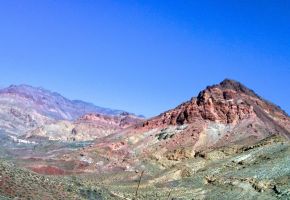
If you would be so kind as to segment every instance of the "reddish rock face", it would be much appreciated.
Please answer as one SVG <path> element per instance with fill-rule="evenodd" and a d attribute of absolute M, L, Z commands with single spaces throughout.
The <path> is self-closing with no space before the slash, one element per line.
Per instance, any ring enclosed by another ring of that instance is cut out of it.
<path fill-rule="evenodd" d="M 99 114 L 95 113 L 91 113 L 83 115 L 82 117 L 78 119 L 76 123 L 87 122 L 103 125 L 107 125 L 107 126 L 121 129 L 131 127 L 129 126 L 135 125 L 143 121 L 143 119 L 125 112 L 119 115 L 113 116 Z"/>
<path fill-rule="evenodd" d="M 152 119 L 145 122 L 142 126 L 152 128 L 161 126 L 189 124 L 203 120 L 205 120 L 227 124 L 235 124 L 244 119 L 252 117 L 256 115 L 257 109 L 255 111 L 254 106 L 258 106 L 262 110 L 271 115 L 277 116 L 283 120 L 288 115 L 276 106 L 262 99 L 251 90 L 247 88 L 240 83 L 227 79 L 220 83 L 221 84 L 211 86 L 200 92 L 197 98 L 193 98 L 189 101 L 184 103 L 172 110 L 166 112 Z"/>
<path fill-rule="evenodd" d="M 199 106 L 199 110 L 203 119 L 212 121 L 216 121 L 224 123 L 235 123 L 239 120 L 242 120 L 251 116 L 254 115 L 252 106 L 244 102 L 242 94 L 239 94 L 237 91 L 219 88 L 214 86 L 213 88 L 209 88 L 200 93 L 198 97 L 197 104 Z"/>
<path fill-rule="evenodd" d="M 224 123 L 235 123 L 239 120 L 247 118 L 254 115 L 253 107 L 249 104 L 245 100 L 249 98 L 259 98 L 253 94 L 250 96 L 240 91 L 248 91 L 244 86 L 240 85 L 236 87 L 229 87 L 231 82 L 234 86 L 238 83 L 231 81 L 226 81 L 227 83 L 222 82 L 220 85 L 215 85 L 207 88 L 201 92 L 199 94 L 197 98 L 193 98 L 189 101 L 182 104 L 174 109 L 164 113 L 159 116 L 144 123 L 144 126 L 148 126 L 152 127 L 159 126 L 163 124 L 168 125 L 179 125 L 193 123 L 202 120 L 206 120 Z"/>
<path fill-rule="evenodd" d="M 57 167 L 51 166 L 39 166 L 37 167 L 31 167 L 30 169 L 36 173 L 40 174 L 49 175 L 64 175 L 65 173 L 65 171 Z"/>

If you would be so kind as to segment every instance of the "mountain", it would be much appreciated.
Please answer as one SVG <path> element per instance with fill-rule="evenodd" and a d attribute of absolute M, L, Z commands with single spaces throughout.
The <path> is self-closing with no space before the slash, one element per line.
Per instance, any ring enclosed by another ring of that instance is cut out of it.
<path fill-rule="evenodd" d="M 192 125 L 208 129 L 213 126 L 219 127 L 220 131 L 226 134 L 224 137 L 215 137 L 223 141 L 226 136 L 227 142 L 244 139 L 250 136 L 259 140 L 273 134 L 279 134 L 289 138 L 289 129 L 290 131 L 289 117 L 283 110 L 271 103 L 263 99 L 252 91 L 240 83 L 232 80 L 226 79 L 219 84 L 207 87 L 206 89 L 200 92 L 196 98 L 193 98 L 174 109 L 166 112 L 144 123 L 143 127 L 148 128 L 175 126 L 186 125 Z M 234 129 L 239 132 L 239 136 L 235 135 Z M 198 134 L 199 130 L 198 127 L 196 131 L 190 131 Z M 208 137 L 211 133 L 207 133 Z"/>
<path fill-rule="evenodd" d="M 49 124 L 53 124 L 62 120 L 67 121 L 67 123 L 73 122 L 82 116 L 88 113 L 93 113 L 111 116 L 118 116 L 128 112 L 117 110 L 112 109 L 99 107 L 89 103 L 78 100 L 70 100 L 55 92 L 51 92 L 42 88 L 37 88 L 26 85 L 10 85 L 12 86 L 0 90 L 0 130 L 5 133 L 12 135 L 23 135 L 40 127 Z"/>
<path fill-rule="evenodd" d="M 75 162 L 74 172 L 98 174 L 99 179 L 106 175 L 105 185 L 110 191 L 134 198 L 131 194 L 137 184 L 131 180 L 138 180 L 140 175 L 143 180 L 139 198 L 144 199 L 152 198 L 156 195 L 161 199 L 166 199 L 170 195 L 177 198 L 184 199 L 194 198 L 199 199 L 214 199 L 214 197 L 229 199 L 248 199 L 248 194 L 252 195 L 250 199 L 256 199 L 259 195 L 263 199 L 269 199 L 277 197 L 283 193 L 288 186 L 280 180 L 289 180 L 290 167 L 285 167 L 290 164 L 289 150 L 290 146 L 290 120 L 288 115 L 277 106 L 265 100 L 239 82 L 227 79 L 213 86 L 208 86 L 195 97 L 171 110 L 165 112 L 155 117 L 97 140 L 91 145 L 78 151 L 67 154 L 63 159 L 67 162 Z M 127 185 L 122 188 L 118 185 Z M 280 188 L 278 193 L 275 188 Z M 260 193 L 267 190 L 266 194 Z M 272 166 L 276 167 L 274 172 Z"/>
<path fill-rule="evenodd" d="M 148 120 L 129 129 L 111 135 L 102 140 L 97 141 L 94 148 L 102 149 L 106 149 L 104 156 L 115 161 L 108 164 L 107 168 L 115 167 L 126 168 L 133 163 L 132 159 L 141 160 L 138 158 L 151 157 L 155 157 L 161 165 L 167 165 L 168 161 L 175 160 L 181 160 L 187 157 L 193 157 L 195 153 L 206 149 L 238 144 L 249 145 L 260 141 L 272 135 L 279 135 L 287 139 L 290 139 L 290 120 L 288 115 L 278 107 L 261 98 L 252 91 L 240 83 L 232 80 L 226 79 L 219 84 L 211 86 L 200 92 L 197 96 L 173 109 L 165 112 L 156 117 Z M 126 162 L 114 162 L 117 160 L 121 161 L 125 158 Z"/>
<path fill-rule="evenodd" d="M 120 113 L 116 115 L 109 115 L 98 113 L 89 113 L 79 116 L 76 120 L 56 119 L 28 132 L 17 139 L 36 143 L 28 143 L 10 150 L 10 155 L 14 156 L 15 165 L 0 161 L 0 175 L 14 188 L 23 188 L 25 198 L 32 198 L 34 194 L 42 195 L 44 188 L 50 188 L 46 195 L 60 199 L 62 194 L 69 195 L 81 199 L 224 199 L 290 199 L 290 118 L 282 109 L 259 96 L 253 91 L 237 81 L 226 79 L 220 83 L 207 87 L 196 96 L 174 108 L 148 120 L 143 120 L 136 116 L 128 113 Z M 6 188 L 0 179 L 0 194 L 11 197 L 20 197 Z M 35 181 L 42 186 L 39 191 L 36 185 L 21 185 L 26 178 L 31 182 Z M 47 137 L 49 142 L 37 143 L 37 137 Z M 62 185 L 57 190 L 49 184 L 52 182 Z M 32 109 L 40 116 L 51 119 L 36 109 Z M 85 141 L 94 137 L 95 141 Z M 15 180 L 15 173 L 20 177 Z M 31 187 L 36 191 L 31 193 Z"/>

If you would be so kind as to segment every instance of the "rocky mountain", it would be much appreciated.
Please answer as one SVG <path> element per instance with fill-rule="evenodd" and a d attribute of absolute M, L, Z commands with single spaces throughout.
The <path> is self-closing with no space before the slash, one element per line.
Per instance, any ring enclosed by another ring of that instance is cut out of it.
<path fill-rule="evenodd" d="M 153 157 L 159 161 L 161 165 L 170 164 L 172 160 L 181 160 L 188 157 L 193 157 L 196 153 L 205 149 L 221 147 L 226 145 L 245 144 L 249 145 L 262 140 L 272 135 L 279 135 L 287 139 L 290 138 L 290 120 L 288 115 L 278 107 L 261 98 L 252 91 L 240 83 L 235 81 L 226 79 L 219 84 L 208 87 L 199 93 L 197 97 L 190 100 L 182 104 L 175 108 L 124 131 L 113 134 L 103 140 L 99 140 L 96 144 L 95 148 L 102 149 L 106 149 L 105 156 L 110 158 L 114 157 L 114 162 L 108 164 L 108 168 L 116 167 L 127 168 L 133 163 L 132 159 L 139 160 L 140 157 Z M 115 160 L 124 160 L 124 162 L 115 162 Z"/>
<path fill-rule="evenodd" d="M 233 142 L 251 137 L 253 137 L 260 140 L 270 135 L 275 134 L 283 135 L 288 138 L 290 129 L 289 116 L 282 110 L 278 107 L 260 97 L 251 90 L 240 83 L 232 80 L 227 79 L 217 85 L 210 86 L 200 92 L 196 98 L 193 98 L 174 109 L 166 112 L 144 123 L 143 127 L 149 129 L 158 127 L 179 126 L 183 125 L 192 126 L 190 125 L 197 126 L 195 131 L 190 131 L 191 133 L 195 133 L 199 135 L 199 128 L 204 127 L 205 130 L 213 126 L 220 127 L 220 131 L 224 133 L 215 138 L 221 141 Z M 234 133 L 239 132 L 238 136 Z"/>
<path fill-rule="evenodd" d="M 17 135 L 15 136 L 23 135 L 47 125 L 63 123 L 60 121 L 67 121 L 63 124 L 70 124 L 82 116 L 88 113 L 93 113 L 111 116 L 119 116 L 127 112 L 123 111 L 99 107 L 92 104 L 77 100 L 70 100 L 57 93 L 46 90 L 42 88 L 37 88 L 26 85 L 10 85 L 12 86 L 0 90 L 0 130 L 10 135 Z"/>
<path fill-rule="evenodd" d="M 218 84 L 206 87 L 195 97 L 171 110 L 165 112 L 151 119 L 143 120 L 128 113 L 121 113 L 117 115 L 106 115 L 98 113 L 91 113 L 83 115 L 74 121 L 60 120 L 46 124 L 25 135 L 22 139 L 30 141 L 35 137 L 41 136 L 61 140 L 77 140 L 73 142 L 67 143 L 34 144 L 27 151 L 27 146 L 12 151 L 18 158 L 16 167 L 4 162 L 0 162 L 0 167 L 4 169 L 1 176 L 8 176 L 7 181 L 16 188 L 22 188 L 23 176 L 28 173 L 31 181 L 36 181 L 40 184 L 42 189 L 47 187 L 44 180 L 53 181 L 62 186 L 57 194 L 59 199 L 64 192 L 77 197 L 74 198 L 97 199 L 223 199 L 290 199 L 290 155 L 290 117 L 277 106 L 267 101 L 245 86 L 237 81 L 227 79 Z M 0 183 L 0 193 L 14 197 L 18 195 L 10 195 L 9 191 Z M 50 178 L 46 179 L 41 174 L 63 176 L 62 180 Z M 19 166 L 24 167 L 39 174 L 33 177 L 27 170 L 18 170 Z M 44 189 L 38 192 L 24 193 L 27 198 L 34 194 L 42 195 Z M 76 141 L 89 140 L 85 137 L 97 139 L 87 144 Z M 19 173 L 19 180 L 14 178 L 14 172 Z M 47 195 L 54 196 L 53 188 Z"/>

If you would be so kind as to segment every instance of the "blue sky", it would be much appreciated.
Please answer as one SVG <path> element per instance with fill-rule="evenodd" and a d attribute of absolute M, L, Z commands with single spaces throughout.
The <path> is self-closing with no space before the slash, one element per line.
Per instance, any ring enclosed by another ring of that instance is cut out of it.
<path fill-rule="evenodd" d="M 22 83 L 43 87 L 58 92 L 71 99 L 80 99 L 92 102 L 100 106 L 122 109 L 148 116 L 154 116 L 187 100 L 209 85 L 220 82 L 225 78 L 236 79 L 252 89 L 265 98 L 277 104 L 290 113 L 290 12 L 290 1 L 275 0 L 259 1 L 252 0 L 220 1 L 149 0 L 145 1 L 81 0 L 41 0 L 0 0 L 0 87 Z"/>

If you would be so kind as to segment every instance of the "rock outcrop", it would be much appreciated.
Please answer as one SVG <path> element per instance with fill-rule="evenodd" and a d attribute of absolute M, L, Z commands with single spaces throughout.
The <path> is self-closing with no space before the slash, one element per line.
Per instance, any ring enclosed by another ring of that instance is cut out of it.
<path fill-rule="evenodd" d="M 229 79 L 226 79 L 219 84 L 207 87 L 206 89 L 200 92 L 196 98 L 192 98 L 191 100 L 184 103 L 172 110 L 166 112 L 154 118 L 144 122 L 143 126 L 151 128 L 162 126 L 175 125 L 179 125 L 197 123 L 200 121 L 209 121 L 227 124 L 237 124 L 245 119 L 255 118 L 265 118 L 265 115 L 274 120 L 277 127 L 284 123 L 285 129 L 277 128 L 284 134 L 288 134 L 290 129 L 289 124 L 289 116 L 282 110 L 273 104 L 268 102 L 240 83 Z"/>

